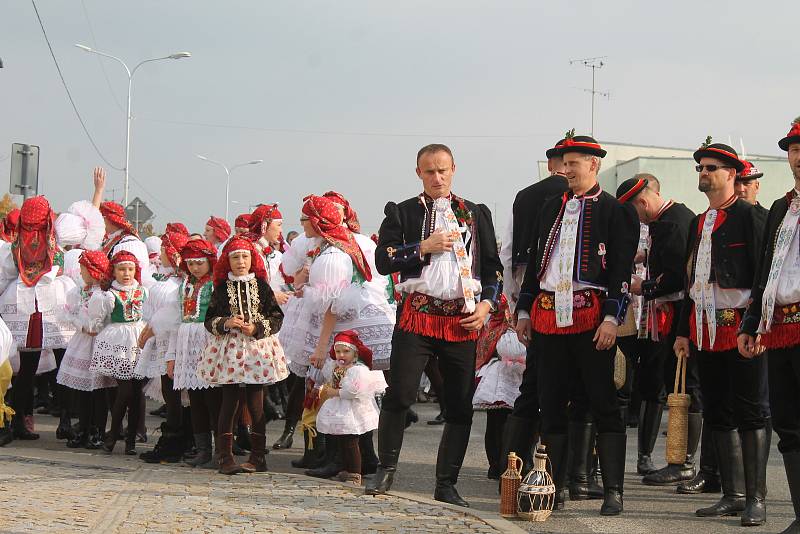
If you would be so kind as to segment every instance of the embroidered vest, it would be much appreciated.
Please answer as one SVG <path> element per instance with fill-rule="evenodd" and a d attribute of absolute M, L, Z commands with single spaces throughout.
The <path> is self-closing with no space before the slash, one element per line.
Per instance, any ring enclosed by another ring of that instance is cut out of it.
<path fill-rule="evenodd" d="M 213 290 L 213 282 L 210 275 L 199 280 L 190 281 L 187 277 L 181 285 L 181 289 L 180 293 L 181 299 L 182 323 L 204 323 L 210 302 Z"/>
<path fill-rule="evenodd" d="M 136 322 L 142 320 L 142 309 L 145 298 L 144 289 L 140 286 L 128 291 L 118 290 L 113 288 L 110 290 L 115 298 L 115 304 L 111 316 L 111 322 L 116 323 L 127 323 Z"/>

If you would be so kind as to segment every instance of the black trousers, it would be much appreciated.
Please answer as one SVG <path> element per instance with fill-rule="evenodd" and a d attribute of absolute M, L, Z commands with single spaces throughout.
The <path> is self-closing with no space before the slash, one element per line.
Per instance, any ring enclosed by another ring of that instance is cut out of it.
<path fill-rule="evenodd" d="M 391 366 L 390 382 L 382 404 L 382 409 L 392 413 L 406 410 L 415 403 L 421 377 L 429 359 L 435 356 L 438 361 L 438 367 L 443 379 L 441 395 L 443 399 L 444 417 L 447 423 L 463 425 L 469 425 L 472 421 L 472 398 L 474 391 L 476 341 L 452 342 L 411 333 L 395 328 L 392 341 Z"/>
<path fill-rule="evenodd" d="M 800 345 L 794 347 L 781 349 L 770 349 L 769 354 L 769 363 L 768 367 L 770 403 L 772 422 L 773 427 L 779 436 L 778 449 L 783 454 L 800 451 Z"/>
<path fill-rule="evenodd" d="M 764 428 L 765 421 L 762 403 L 762 389 L 763 375 L 766 371 L 766 359 L 762 356 L 749 359 L 742 357 L 736 349 L 720 352 L 700 351 L 692 344 L 691 359 L 697 359 L 702 395 L 705 406 L 704 420 L 713 430 L 724 432 L 737 429 L 744 431 Z"/>
<path fill-rule="evenodd" d="M 567 421 L 595 422 L 598 433 L 625 433 L 625 425 L 622 419 L 613 378 L 616 347 L 603 351 L 598 351 L 593 340 L 594 330 L 579 334 L 549 335 L 534 333 L 532 343 L 537 355 L 539 398 L 542 422 L 542 434 L 567 434 Z"/>
<path fill-rule="evenodd" d="M 539 394 L 537 374 L 537 366 L 535 352 L 533 342 L 528 347 L 526 353 L 526 367 L 523 374 L 522 382 L 519 389 L 520 393 L 515 401 L 513 409 L 513 415 L 533 421 L 534 423 L 538 423 L 540 416 Z"/>

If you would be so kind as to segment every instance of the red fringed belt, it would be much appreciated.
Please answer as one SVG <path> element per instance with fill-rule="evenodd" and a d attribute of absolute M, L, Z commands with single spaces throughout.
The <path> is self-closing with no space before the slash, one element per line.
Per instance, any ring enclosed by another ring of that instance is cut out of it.
<path fill-rule="evenodd" d="M 703 330 L 703 351 L 720 352 L 731 350 L 737 348 L 737 335 L 738 327 L 741 321 L 741 310 L 737 309 L 721 309 L 715 311 L 716 321 L 716 332 L 714 346 L 709 348 L 709 337 L 707 323 L 704 319 Z M 697 347 L 696 323 L 694 307 L 690 316 L 690 338 L 692 343 Z"/>
<path fill-rule="evenodd" d="M 775 306 L 772 325 L 769 332 L 762 335 L 762 345 L 768 349 L 772 349 L 787 348 L 800 345 L 800 303 Z"/>
<path fill-rule="evenodd" d="M 596 290 L 585 289 L 573 292 L 573 324 L 568 327 L 560 327 L 556 326 L 555 303 L 555 294 L 551 292 L 545 292 L 539 293 L 534 302 L 531 313 L 531 323 L 533 331 L 543 334 L 570 334 L 581 333 L 592 330 L 598 327 L 600 323 L 601 303 L 601 293 Z"/>
<path fill-rule="evenodd" d="M 659 303 L 656 312 L 656 325 L 659 335 L 659 339 L 664 339 L 668 336 L 672 329 L 673 322 L 675 318 L 675 306 L 674 302 L 669 301 Z"/>
<path fill-rule="evenodd" d="M 457 342 L 477 340 L 480 331 L 467 331 L 460 325 L 459 321 L 467 316 L 462 312 L 464 305 L 464 299 L 444 300 L 420 293 L 415 292 L 405 296 L 399 321 L 400 328 L 404 331 L 434 338 Z"/>

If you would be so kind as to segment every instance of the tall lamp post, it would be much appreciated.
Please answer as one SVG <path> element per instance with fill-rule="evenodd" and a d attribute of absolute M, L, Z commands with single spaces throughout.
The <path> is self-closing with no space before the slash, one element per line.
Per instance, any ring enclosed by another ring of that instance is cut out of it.
<path fill-rule="evenodd" d="M 229 197 L 231 172 L 237 168 L 249 165 L 255 165 L 263 163 L 263 160 L 254 160 L 237 164 L 229 167 L 218 161 L 212 160 L 202 155 L 197 154 L 196 157 L 202 160 L 222 167 L 225 171 L 227 176 L 226 183 L 226 197 L 225 220 L 229 222 L 229 209 L 230 201 Z"/>
<path fill-rule="evenodd" d="M 147 59 L 140 62 L 131 70 L 122 59 L 107 53 L 96 50 L 81 44 L 75 44 L 75 46 L 85 51 L 115 60 L 121 64 L 125 69 L 128 76 L 127 110 L 126 117 L 126 136 L 124 191 L 124 206 L 128 205 L 129 181 L 129 160 L 130 150 L 131 110 L 132 80 L 135 73 L 142 65 L 146 63 L 170 59 L 180 59 L 192 57 L 189 52 L 179 52 L 162 57 Z"/>

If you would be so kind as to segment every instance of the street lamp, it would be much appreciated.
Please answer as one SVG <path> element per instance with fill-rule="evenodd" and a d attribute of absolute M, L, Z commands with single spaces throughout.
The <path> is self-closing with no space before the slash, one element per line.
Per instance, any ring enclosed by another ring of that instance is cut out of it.
<path fill-rule="evenodd" d="M 237 164 L 229 167 L 218 161 L 212 160 L 202 155 L 197 154 L 196 157 L 202 160 L 222 167 L 225 171 L 227 176 L 226 187 L 226 197 L 225 220 L 229 222 L 229 207 L 230 203 L 229 196 L 231 174 L 234 169 L 248 165 L 255 165 L 263 163 L 263 160 L 259 159 Z"/>
<path fill-rule="evenodd" d="M 124 170 L 125 174 L 124 183 L 124 204 L 126 207 L 128 203 L 129 181 L 130 133 L 132 116 L 131 115 L 131 105 L 132 83 L 133 76 L 139 67 L 146 63 L 163 60 L 172 59 L 180 59 L 192 57 L 189 52 L 180 52 L 157 58 L 146 59 L 138 63 L 133 69 L 129 69 L 126 63 L 121 59 L 117 57 L 91 48 L 81 44 L 74 45 L 82 50 L 112 59 L 120 63 L 125 69 L 129 79 L 127 100 L 125 165 Z"/>

